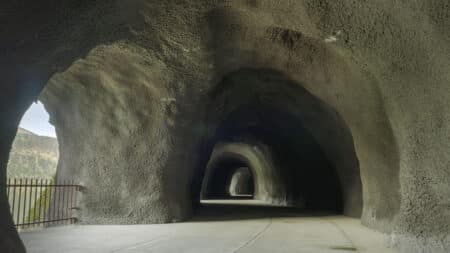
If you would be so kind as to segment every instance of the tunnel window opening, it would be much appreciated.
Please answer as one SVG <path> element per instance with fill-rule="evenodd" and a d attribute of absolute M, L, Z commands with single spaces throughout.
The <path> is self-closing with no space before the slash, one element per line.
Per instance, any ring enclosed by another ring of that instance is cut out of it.
<path fill-rule="evenodd" d="M 33 178 L 52 179 L 55 177 L 59 158 L 59 146 L 55 128 L 50 122 L 50 117 L 43 104 L 39 101 L 30 106 L 22 118 L 11 150 L 7 170 L 7 178 Z"/>
<path fill-rule="evenodd" d="M 45 225 L 44 221 L 51 218 L 47 215 L 50 209 L 54 208 L 51 203 L 55 196 L 69 196 L 63 191 L 55 190 L 52 185 L 55 185 L 56 179 L 57 168 L 59 160 L 59 147 L 58 140 L 55 128 L 50 121 L 50 116 L 43 104 L 39 101 L 32 104 L 23 116 L 20 122 L 10 153 L 7 169 L 7 194 L 10 206 L 10 212 L 14 223 L 19 232 L 24 231 L 37 229 Z"/>

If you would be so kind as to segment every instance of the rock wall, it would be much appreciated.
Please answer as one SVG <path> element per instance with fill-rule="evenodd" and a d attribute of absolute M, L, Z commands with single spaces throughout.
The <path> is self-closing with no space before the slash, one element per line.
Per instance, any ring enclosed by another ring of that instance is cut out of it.
<path fill-rule="evenodd" d="M 85 59 L 77 61 L 67 72 L 55 75 L 42 93 L 41 100 L 45 105 L 56 128 L 61 148 L 61 155 L 58 170 L 58 179 L 74 178 L 85 186 L 87 191 L 80 203 L 83 210 L 79 219 L 84 223 L 120 224 L 166 222 L 186 219 L 189 215 L 190 198 L 187 190 L 189 168 L 177 168 L 182 164 L 189 164 L 188 155 L 173 152 L 176 146 L 182 147 L 190 144 L 191 138 L 182 125 L 188 123 L 184 118 L 189 113 L 178 109 L 176 102 L 176 91 L 170 88 L 176 84 L 171 70 L 143 49 L 123 44 L 97 48 Z M 186 138 L 176 138 L 182 133 Z"/>
<path fill-rule="evenodd" d="M 392 242 L 406 252 L 447 252 L 450 247 L 449 181 L 450 119 L 450 78 L 448 68 L 450 61 L 450 9 L 448 1 L 352 1 L 348 0 L 254 1 L 243 0 L 219 1 L 155 1 L 151 0 L 113 1 L 59 1 L 45 0 L 38 3 L 9 1 L 1 2 L 0 43 L 0 72 L 2 79 L 0 89 L 0 181 L 4 182 L 9 151 L 20 117 L 50 79 L 42 98 L 57 128 L 61 147 L 60 177 L 76 177 L 87 186 L 81 217 L 85 223 L 134 223 L 175 221 L 189 217 L 193 201 L 200 191 L 202 171 L 213 148 L 208 140 L 216 129 L 206 106 L 214 91 L 228 74 L 244 69 L 274 70 L 324 103 L 328 115 L 337 112 L 335 122 L 349 127 L 330 139 L 326 138 L 329 128 L 319 128 L 314 136 L 337 169 L 342 168 L 355 178 L 354 168 L 359 167 L 362 184 L 363 200 L 362 222 L 369 227 L 392 234 Z M 8 215 L 4 189 L 0 188 L 0 243 L 2 252 L 23 252 Z M 342 154 L 336 149 L 325 149 L 324 143 L 353 139 Z M 353 144 L 358 160 L 345 161 L 344 156 L 352 150 Z M 357 195 L 349 198 L 349 203 L 359 203 Z M 304 123 L 310 122 L 307 114 L 302 114 Z M 130 201 L 128 197 L 134 194 L 136 198 Z M 359 187 L 353 178 L 353 187 Z"/>

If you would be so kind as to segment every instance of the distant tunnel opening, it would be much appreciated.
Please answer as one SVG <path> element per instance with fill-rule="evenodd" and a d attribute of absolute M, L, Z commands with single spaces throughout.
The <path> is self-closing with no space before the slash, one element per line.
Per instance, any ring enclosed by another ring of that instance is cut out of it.
<path fill-rule="evenodd" d="M 208 143 L 209 147 L 208 158 L 204 165 L 204 175 L 201 191 L 201 200 L 222 199 L 233 199 L 227 190 L 234 170 L 240 167 L 248 167 L 252 173 L 254 186 L 251 202 L 267 206 L 294 207 L 306 210 L 330 211 L 357 217 L 361 215 L 362 197 L 358 160 L 354 151 L 353 142 L 349 129 L 334 110 L 297 85 L 290 82 L 274 71 L 242 70 L 225 78 L 213 95 L 214 100 L 209 118 L 216 127 Z"/>
<path fill-rule="evenodd" d="M 220 143 L 227 146 L 226 150 L 221 150 L 221 145 L 216 143 L 215 151 L 208 165 L 207 182 L 204 186 L 204 197 L 211 199 L 227 199 L 234 198 L 227 191 L 234 171 L 240 167 L 248 167 L 256 174 L 254 199 L 269 205 L 298 207 L 310 210 L 328 210 L 341 213 L 343 209 L 342 190 L 336 170 L 326 156 L 321 148 L 299 121 L 287 113 L 271 108 L 260 107 L 242 108 L 233 113 L 222 125 L 220 131 Z"/>
<path fill-rule="evenodd" d="M 229 181 L 228 186 L 228 191 L 230 195 L 231 196 L 235 198 L 253 198 L 254 192 L 254 181 L 253 176 L 250 169 L 247 167 L 240 167 L 236 169 L 235 169 Z"/>
<path fill-rule="evenodd" d="M 50 216 L 50 210 L 57 199 L 49 195 L 52 190 L 52 196 L 61 192 L 56 190 L 48 186 L 55 184 L 58 163 L 59 161 L 59 148 L 57 136 L 54 125 L 50 121 L 50 116 L 43 104 L 39 101 L 31 105 L 22 117 L 11 149 L 7 166 L 7 175 L 6 192 L 11 216 L 17 230 L 20 231 L 29 231 L 36 230 L 51 222 L 46 223 L 43 221 L 57 220 L 61 220 L 65 214 L 53 212 Z"/>
<path fill-rule="evenodd" d="M 254 192 L 254 180 L 251 172 L 248 167 L 249 165 L 239 159 L 227 158 L 216 161 L 211 169 L 211 174 L 209 177 L 209 181 L 205 182 L 203 197 L 205 199 L 252 199 Z"/>

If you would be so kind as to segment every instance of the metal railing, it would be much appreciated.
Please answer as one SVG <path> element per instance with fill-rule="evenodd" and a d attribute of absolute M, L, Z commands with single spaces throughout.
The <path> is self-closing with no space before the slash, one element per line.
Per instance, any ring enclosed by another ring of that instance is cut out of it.
<path fill-rule="evenodd" d="M 76 184 L 72 181 L 55 182 L 49 179 L 10 179 L 7 180 L 7 187 L 6 191 L 15 225 L 18 230 L 39 227 L 44 227 L 55 224 L 72 224 L 78 222 L 72 211 L 76 209 L 77 197 L 77 193 L 81 190 L 81 186 Z"/>

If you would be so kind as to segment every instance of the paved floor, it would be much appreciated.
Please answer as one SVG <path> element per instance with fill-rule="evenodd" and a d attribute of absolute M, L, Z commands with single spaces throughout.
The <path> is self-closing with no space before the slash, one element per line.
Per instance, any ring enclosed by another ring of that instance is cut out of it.
<path fill-rule="evenodd" d="M 76 226 L 56 227 L 34 232 L 21 233 L 21 237 L 30 253 L 62 253 L 81 252 L 85 253 L 122 252 L 132 253 L 143 252 L 172 253 L 251 253 L 302 253 L 327 252 L 334 253 L 345 252 L 390 253 L 394 251 L 385 247 L 384 236 L 360 225 L 359 220 L 341 216 L 332 216 L 324 214 L 310 214 L 302 213 L 296 210 L 261 207 L 241 207 L 235 208 L 223 207 L 202 210 L 193 221 L 175 224 L 120 226 Z"/>

